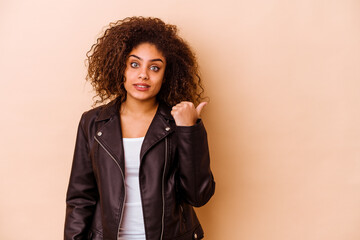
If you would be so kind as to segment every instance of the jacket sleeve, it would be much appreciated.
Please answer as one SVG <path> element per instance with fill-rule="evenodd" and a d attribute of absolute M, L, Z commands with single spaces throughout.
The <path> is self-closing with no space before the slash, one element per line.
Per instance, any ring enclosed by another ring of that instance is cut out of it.
<path fill-rule="evenodd" d="M 202 121 L 200 120 L 193 126 L 178 126 L 176 127 L 178 146 L 177 152 L 179 163 L 179 179 L 182 196 L 183 199 L 192 206 L 199 207 L 207 203 L 214 193 L 215 189 L 215 182 L 210 167 L 210 159 L 207 138 L 207 134 Z"/>
<path fill-rule="evenodd" d="M 66 212 L 64 234 L 64 240 L 82 239 L 86 238 L 92 219 L 98 197 L 98 193 L 89 152 L 89 144 L 84 127 L 84 117 L 82 117 L 79 124 L 76 141 L 72 166 L 66 199 Z"/>

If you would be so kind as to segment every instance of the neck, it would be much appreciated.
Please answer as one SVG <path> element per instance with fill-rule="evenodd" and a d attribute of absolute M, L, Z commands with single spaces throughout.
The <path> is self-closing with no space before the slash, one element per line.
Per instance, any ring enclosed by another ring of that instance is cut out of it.
<path fill-rule="evenodd" d="M 121 113 L 127 113 L 143 115 L 143 114 L 152 113 L 157 110 L 158 104 L 158 103 L 155 98 L 153 100 L 145 101 L 138 101 L 131 98 L 127 98 L 121 105 L 121 110 L 120 108 Z"/>

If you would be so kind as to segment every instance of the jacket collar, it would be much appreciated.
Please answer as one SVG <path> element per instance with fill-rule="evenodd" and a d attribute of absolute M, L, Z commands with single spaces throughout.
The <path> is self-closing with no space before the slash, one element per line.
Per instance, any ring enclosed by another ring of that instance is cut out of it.
<path fill-rule="evenodd" d="M 95 137 L 106 149 L 115 159 L 119 164 L 119 165 L 124 172 L 124 159 L 122 141 L 122 133 L 120 123 L 120 116 L 119 111 L 121 103 L 119 99 L 116 99 L 101 107 L 102 108 L 96 120 L 97 122 L 102 121 L 109 120 L 98 129 L 98 133 Z M 153 119 L 145 136 L 141 149 L 140 156 L 141 160 L 147 152 L 159 141 L 174 131 L 174 122 L 170 123 L 173 118 L 170 113 L 171 107 L 162 102 L 160 102 L 156 113 Z"/>
<path fill-rule="evenodd" d="M 102 108 L 96 120 L 96 121 L 100 121 L 107 120 L 119 114 L 119 112 L 121 104 L 120 98 L 118 97 L 107 104 L 103 106 L 101 106 Z M 156 114 L 157 115 L 158 114 L 162 115 L 165 119 L 170 120 L 174 120 L 170 112 L 171 112 L 171 107 L 164 102 L 160 100 L 159 105 Z"/>

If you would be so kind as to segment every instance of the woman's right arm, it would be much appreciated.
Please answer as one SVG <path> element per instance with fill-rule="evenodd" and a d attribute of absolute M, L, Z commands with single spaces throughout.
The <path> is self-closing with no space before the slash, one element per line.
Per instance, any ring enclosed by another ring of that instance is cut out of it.
<path fill-rule="evenodd" d="M 82 239 L 86 238 L 92 219 L 95 208 L 98 198 L 98 194 L 89 151 L 89 143 L 87 133 L 84 128 L 84 114 L 80 121 L 78 129 L 72 166 L 71 174 L 66 197 L 66 213 L 64 233 L 64 240 Z"/>

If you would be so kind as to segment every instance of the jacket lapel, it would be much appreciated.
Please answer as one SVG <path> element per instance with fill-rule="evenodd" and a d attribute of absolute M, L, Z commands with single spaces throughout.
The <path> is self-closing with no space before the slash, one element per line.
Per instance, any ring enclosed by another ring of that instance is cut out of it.
<path fill-rule="evenodd" d="M 96 136 L 95 136 L 106 149 L 114 158 L 120 166 L 123 171 L 124 169 L 124 153 L 122 141 L 122 133 L 121 129 L 119 111 L 120 107 L 120 103 L 119 99 L 115 99 L 115 100 L 104 106 L 98 117 L 96 121 L 100 122 L 101 121 L 105 121 L 105 123 L 101 125 L 97 131 Z"/>
<path fill-rule="evenodd" d="M 174 131 L 173 127 L 170 124 L 164 117 L 162 113 L 162 109 L 160 109 L 164 106 L 159 105 L 159 107 L 153 119 L 145 136 L 142 146 L 140 154 L 140 159 L 142 159 L 149 149 L 161 140 Z"/>
<path fill-rule="evenodd" d="M 122 135 L 120 125 L 120 118 L 115 116 L 109 120 L 97 133 L 98 135 L 100 131 L 101 132 L 101 136 L 97 135 L 97 139 L 103 144 L 106 149 L 115 159 L 119 164 L 122 169 L 124 169 L 124 153 L 123 155 L 124 149 L 123 151 Z"/>
<path fill-rule="evenodd" d="M 96 134 L 96 138 L 103 144 L 106 149 L 115 159 L 119 163 L 120 167 L 124 170 L 124 154 L 121 128 L 119 111 L 120 107 L 120 103 L 119 99 L 115 99 L 115 100 L 104 106 L 97 119 L 97 121 L 107 121 L 98 130 Z M 146 134 L 142 145 L 140 155 L 141 160 L 147 152 L 156 144 L 161 140 L 174 131 L 175 125 L 169 122 L 174 121 L 170 113 L 170 107 L 164 103 L 160 102 L 159 106 Z"/>

